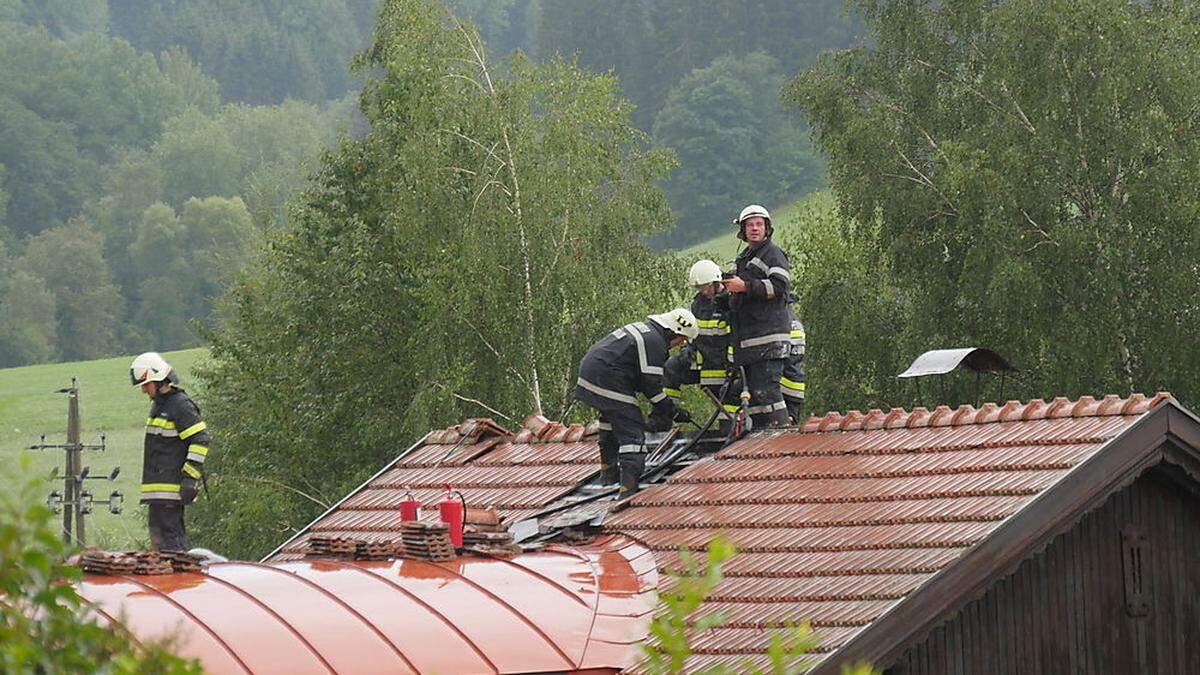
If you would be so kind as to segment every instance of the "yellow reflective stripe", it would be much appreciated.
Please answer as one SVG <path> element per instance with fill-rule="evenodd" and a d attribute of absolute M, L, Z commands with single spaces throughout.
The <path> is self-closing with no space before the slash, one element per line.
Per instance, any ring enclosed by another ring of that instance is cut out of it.
<path fill-rule="evenodd" d="M 733 413 L 737 413 L 740 409 L 738 405 L 723 404 L 723 408 L 725 412 Z"/>
<path fill-rule="evenodd" d="M 791 330 L 790 337 L 794 339 L 802 339 L 806 338 L 805 332 L 800 330 Z"/>
<path fill-rule="evenodd" d="M 193 444 L 188 446 L 188 452 L 197 454 L 205 457 L 208 453 L 208 448 L 205 446 Z"/>
<path fill-rule="evenodd" d="M 189 476 L 195 479 L 199 479 L 201 476 L 201 471 L 188 462 L 183 465 L 183 472 Z"/>
<path fill-rule="evenodd" d="M 678 389 L 668 388 L 664 387 L 662 391 L 668 396 L 675 398 L 681 397 L 682 392 Z"/>
<path fill-rule="evenodd" d="M 723 328 L 728 326 L 726 321 L 719 319 L 697 319 L 697 326 L 700 328 Z"/>
<path fill-rule="evenodd" d="M 723 368 L 718 370 L 701 370 L 700 373 L 701 377 L 725 378 L 726 372 Z"/>
<path fill-rule="evenodd" d="M 146 483 L 141 485 L 140 491 L 143 493 L 152 492 L 180 492 L 180 484 L 152 483 Z"/>
<path fill-rule="evenodd" d="M 782 387 L 797 391 L 805 391 L 805 382 L 796 382 L 786 378 L 781 378 L 780 383 Z"/>
<path fill-rule="evenodd" d="M 185 439 L 206 429 L 206 425 L 203 420 L 180 432 L 179 436 L 181 439 Z"/>
<path fill-rule="evenodd" d="M 147 426 L 155 427 L 159 427 L 167 429 L 175 429 L 175 423 L 163 418 L 148 418 L 147 422 Z"/>

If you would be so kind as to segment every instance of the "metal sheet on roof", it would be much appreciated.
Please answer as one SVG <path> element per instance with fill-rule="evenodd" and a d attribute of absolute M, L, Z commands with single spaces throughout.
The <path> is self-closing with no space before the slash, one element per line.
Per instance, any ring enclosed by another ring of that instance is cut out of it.
<path fill-rule="evenodd" d="M 175 636 L 181 655 L 200 659 L 207 672 L 371 673 L 540 672 L 622 668 L 639 659 L 638 643 L 645 638 L 657 573 L 644 547 L 620 537 L 607 537 L 585 550 L 561 546 L 509 558 L 461 557 L 443 564 L 411 559 L 377 562 L 354 562 L 316 559 L 273 564 L 215 563 L 200 573 L 147 576 L 86 575 L 79 585 L 81 595 L 107 617 L 115 618 L 141 640 Z"/>
<path fill-rule="evenodd" d="M 949 373 L 963 364 L 974 371 L 991 373 L 1012 372 L 1018 370 L 997 353 L 989 349 L 972 348 L 930 350 L 918 356 L 907 369 L 896 377 L 907 378 Z"/>

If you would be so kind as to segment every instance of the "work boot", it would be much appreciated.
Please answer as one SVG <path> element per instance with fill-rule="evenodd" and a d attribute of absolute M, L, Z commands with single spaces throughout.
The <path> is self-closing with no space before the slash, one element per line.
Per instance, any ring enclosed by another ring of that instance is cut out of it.
<path fill-rule="evenodd" d="M 620 476 L 619 469 L 617 466 L 613 465 L 602 464 L 599 479 L 600 483 L 606 485 L 613 485 L 618 483 Z"/>
<path fill-rule="evenodd" d="M 766 421 L 765 426 L 775 428 L 788 426 L 789 420 L 789 414 L 786 408 L 784 409 L 776 410 L 766 415 Z"/>
<path fill-rule="evenodd" d="M 799 426 L 803 424 L 805 420 L 803 416 L 803 403 L 794 403 L 789 402 L 787 406 L 787 413 L 793 424 Z"/>
<path fill-rule="evenodd" d="M 624 499 L 637 493 L 640 487 L 640 480 L 645 468 L 646 453 L 626 453 L 620 454 L 620 498 Z"/>

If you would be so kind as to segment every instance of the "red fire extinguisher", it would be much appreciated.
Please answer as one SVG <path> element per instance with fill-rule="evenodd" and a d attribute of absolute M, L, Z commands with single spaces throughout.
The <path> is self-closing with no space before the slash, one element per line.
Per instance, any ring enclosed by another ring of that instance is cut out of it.
<path fill-rule="evenodd" d="M 404 499 L 399 504 L 400 513 L 402 522 L 417 521 L 420 515 L 420 502 L 416 500 L 410 488 L 406 486 L 406 491 Z"/>
<path fill-rule="evenodd" d="M 452 490 L 451 484 L 444 484 L 445 492 L 443 498 L 439 504 L 439 512 L 441 521 L 447 524 L 452 545 L 457 548 L 461 548 L 463 544 L 463 531 L 465 520 L 465 501 L 460 492 Z M 457 494 L 458 498 L 453 497 Z"/>

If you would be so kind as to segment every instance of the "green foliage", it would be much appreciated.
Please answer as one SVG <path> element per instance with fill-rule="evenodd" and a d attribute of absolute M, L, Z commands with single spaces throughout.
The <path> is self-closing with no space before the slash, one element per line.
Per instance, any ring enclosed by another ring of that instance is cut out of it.
<path fill-rule="evenodd" d="M 10 196 L 5 219 L 10 235 L 35 234 L 77 215 L 84 201 L 99 194 L 103 165 L 115 159 L 121 148 L 148 147 L 158 138 L 166 121 L 191 106 L 214 107 L 210 89 L 180 54 L 170 57 L 173 74 L 184 79 L 176 82 L 162 72 L 153 56 L 135 51 L 126 41 L 90 34 L 65 43 L 40 30 L 25 30 L 0 24 L 0 164 L 5 166 L 0 188 Z"/>
<path fill-rule="evenodd" d="M 1200 154 L 1195 112 L 1200 104 L 1200 35 L 1194 31 L 1198 8 L 1190 3 L 1131 3 L 1120 0 L 927 3 L 902 0 L 858 2 L 871 36 L 870 46 L 827 55 L 790 85 L 787 98 L 810 117 L 819 146 L 826 152 L 841 211 L 849 221 L 862 224 L 862 245 L 877 253 L 895 288 L 884 293 L 903 299 L 900 323 L 853 321 L 826 338 L 839 343 L 864 340 L 897 345 L 907 359 L 926 348 L 971 345 L 990 347 L 1012 357 L 1024 372 L 1006 394 L 1024 397 L 1170 389 L 1186 402 L 1195 399 L 1200 367 L 1187 345 L 1200 324 L 1193 307 L 1200 285 L 1194 266 L 1200 247 L 1196 226 L 1200 203 L 1195 190 Z M 858 395 L 841 402 L 856 407 L 887 404 L 887 390 L 846 370 L 856 367 L 844 361 L 830 374 L 860 387 Z M 819 340 L 825 327 L 814 321 L 813 331 Z"/>
<path fill-rule="evenodd" d="M 669 242 L 694 241 L 728 229 L 729 220 L 747 203 L 777 204 L 792 196 L 813 190 L 823 178 L 823 166 L 808 142 L 806 131 L 784 114 L 777 95 L 785 80 L 776 58 L 756 51 L 741 58 L 726 56 L 714 60 L 710 66 L 694 70 L 672 89 L 663 108 L 656 114 L 653 131 L 656 143 L 676 149 L 682 167 L 673 173 L 665 188 L 680 220 Z"/>
<path fill-rule="evenodd" d="M 38 300 L 19 296 L 21 289 L 37 292 L 35 298 L 52 296 L 57 324 L 57 337 L 54 351 L 66 359 L 89 359 L 111 354 L 117 347 L 116 332 L 117 322 L 124 305 L 118 287 L 112 283 L 103 253 L 103 243 L 100 234 L 84 221 L 76 220 L 66 225 L 43 232 L 30 240 L 23 254 L 13 262 L 14 279 L 19 279 L 18 287 L 7 289 L 5 302 L 27 304 Z M 45 316 L 45 311 L 33 306 L 22 312 L 28 316 Z M 37 334 L 48 337 L 53 331 L 36 321 L 41 327 L 34 330 Z"/>
<path fill-rule="evenodd" d="M 107 29 L 108 19 L 108 0 L 7 0 L 0 3 L 0 21 L 12 21 L 43 28 L 57 37 L 66 38 L 89 32 L 102 33 Z"/>
<path fill-rule="evenodd" d="M 112 30 L 147 52 L 158 53 L 174 45 L 182 48 L 220 83 L 222 99 L 255 104 L 277 104 L 289 97 L 317 102 L 342 96 L 355 85 L 346 67 L 353 54 L 365 45 L 376 4 L 375 0 L 109 0 Z"/>
<path fill-rule="evenodd" d="M 71 584 L 81 578 L 78 568 L 66 565 L 63 561 L 69 552 L 52 523 L 53 514 L 41 503 L 41 481 L 18 479 L 6 474 L 8 489 L 0 491 L 0 604 L 0 672 L 149 674 L 202 673 L 199 663 L 181 659 L 171 654 L 169 642 L 140 644 L 125 634 L 106 625 L 101 625 Z"/>
<path fill-rule="evenodd" d="M 666 202 L 654 185 L 670 165 L 667 155 L 644 151 L 644 138 L 631 124 L 612 77 L 589 75 L 562 60 L 535 66 L 519 56 L 507 64 L 504 78 L 489 68 L 474 30 L 424 1 L 399 0 L 384 4 L 374 46 L 361 57 L 358 67 L 377 74 L 363 90 L 363 111 L 372 131 L 326 158 L 315 183 L 295 210 L 293 226 L 273 237 L 269 251 L 230 298 L 230 324 L 212 336 L 215 365 L 205 376 L 215 399 L 211 423 L 224 431 L 230 449 L 213 468 L 214 496 L 238 504 L 243 497 L 278 502 L 270 508 L 294 528 L 303 525 L 314 513 L 426 430 L 471 416 L 494 415 L 519 420 L 535 409 L 557 418 L 570 416 L 574 369 L 588 344 L 613 327 L 669 305 L 680 271 L 638 242 L 666 218 Z M 281 537 L 262 533 L 264 524 L 223 513 L 217 544 L 233 554 L 263 553 Z M 220 478 L 222 474 L 270 479 L 274 484 Z"/>

